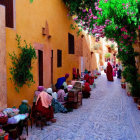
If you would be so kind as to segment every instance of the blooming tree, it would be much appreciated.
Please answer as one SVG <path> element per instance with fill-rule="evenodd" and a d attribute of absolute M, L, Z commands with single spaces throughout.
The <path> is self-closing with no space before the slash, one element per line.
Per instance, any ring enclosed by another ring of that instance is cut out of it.
<path fill-rule="evenodd" d="M 105 37 L 113 42 L 115 41 L 118 45 L 118 56 L 119 58 L 122 62 L 125 68 L 123 72 L 123 76 L 125 77 L 126 81 L 130 83 L 132 87 L 131 91 L 133 96 L 140 96 L 140 88 L 137 71 L 135 64 L 135 56 L 138 55 L 134 50 L 132 45 L 137 42 L 137 35 L 136 30 L 140 30 L 140 0 L 120 0 L 122 1 L 114 0 L 63 0 L 68 8 L 69 10 L 69 14 L 70 16 L 74 16 L 74 19 L 78 26 L 82 28 L 79 31 L 85 30 L 89 32 L 88 33 L 95 36 L 97 42 L 101 37 Z"/>

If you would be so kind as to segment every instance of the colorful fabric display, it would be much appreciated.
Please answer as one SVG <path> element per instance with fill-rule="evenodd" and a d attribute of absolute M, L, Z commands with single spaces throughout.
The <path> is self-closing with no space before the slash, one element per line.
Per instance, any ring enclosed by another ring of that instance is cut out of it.
<path fill-rule="evenodd" d="M 68 85 L 68 91 L 70 91 L 73 87 L 73 85 Z"/>
<path fill-rule="evenodd" d="M 60 113 L 58 112 L 66 113 L 67 111 L 67 109 L 59 102 L 55 99 L 53 99 L 52 102 L 52 106 L 54 110 L 55 113 Z"/>
<path fill-rule="evenodd" d="M 24 114 L 19 114 L 13 117 L 9 118 L 8 119 L 7 125 L 8 124 L 16 124 L 20 122 L 18 121 L 24 120 L 28 117 L 28 113 Z"/>
<path fill-rule="evenodd" d="M 6 116 L 3 112 L 0 112 L 0 124 L 4 124 L 7 123 L 8 118 L 7 114 Z"/>
<path fill-rule="evenodd" d="M 7 108 L 3 110 L 3 113 L 9 117 L 12 117 L 18 114 L 19 112 L 20 111 L 16 108 Z"/>

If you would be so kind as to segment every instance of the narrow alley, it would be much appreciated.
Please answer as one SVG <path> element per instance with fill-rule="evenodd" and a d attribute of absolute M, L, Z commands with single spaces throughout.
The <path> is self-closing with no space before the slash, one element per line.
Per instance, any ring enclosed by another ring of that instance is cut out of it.
<path fill-rule="evenodd" d="M 114 82 L 108 82 L 105 74 L 103 74 L 95 81 L 96 85 L 96 88 L 92 90 L 91 98 L 87 99 L 83 99 L 83 104 L 80 108 L 75 110 L 72 112 L 65 114 L 59 113 L 55 114 L 57 121 L 56 123 L 51 125 L 52 126 L 47 126 L 42 130 L 40 130 L 40 127 L 33 127 L 33 128 L 29 133 L 28 140 L 139 140 L 140 138 L 140 134 L 139 127 L 140 129 L 139 114 L 139 110 L 137 110 L 136 105 L 131 98 L 126 95 L 125 90 L 121 88 L 119 79 L 115 78 Z"/>

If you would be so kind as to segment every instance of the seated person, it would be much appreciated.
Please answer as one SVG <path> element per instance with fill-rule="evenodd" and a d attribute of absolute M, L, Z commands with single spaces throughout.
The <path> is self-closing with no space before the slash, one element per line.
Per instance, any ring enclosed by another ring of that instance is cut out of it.
<path fill-rule="evenodd" d="M 77 69 L 77 79 L 80 79 L 80 76 L 79 69 Z"/>
<path fill-rule="evenodd" d="M 29 105 L 27 100 L 22 100 L 22 103 L 19 107 L 19 114 L 24 114 L 29 113 L 30 115 L 31 111 L 31 107 Z"/>
<path fill-rule="evenodd" d="M 88 83 L 91 85 L 93 85 L 94 81 L 94 77 L 92 76 L 90 76 L 88 80 Z"/>
<path fill-rule="evenodd" d="M 52 91 L 52 88 L 47 88 L 49 89 L 44 89 L 44 91 L 51 95 L 53 98 L 57 100 L 57 93 Z"/>
<path fill-rule="evenodd" d="M 91 90 L 90 85 L 87 80 L 84 85 L 84 87 L 82 91 L 83 97 L 84 98 L 89 98 L 90 96 L 90 92 Z"/>
<path fill-rule="evenodd" d="M 90 70 L 86 75 L 85 73 L 84 80 L 87 81 L 88 81 L 90 76 L 89 77 Z"/>
<path fill-rule="evenodd" d="M 65 102 L 65 99 L 67 96 L 64 90 L 64 86 L 61 86 L 57 93 L 58 97 L 57 95 L 57 100 L 60 102 Z"/>
<path fill-rule="evenodd" d="M 47 93 L 43 91 L 40 91 L 40 93 L 37 98 L 36 103 L 36 108 L 35 106 L 37 112 L 38 111 L 39 112 L 43 115 L 41 116 L 45 116 L 47 121 L 51 121 L 52 123 L 56 122 L 56 119 L 54 119 L 54 115 L 53 108 L 51 104 L 52 102 L 52 98 L 53 100 L 52 96 L 51 96 Z"/>
<path fill-rule="evenodd" d="M 63 83 L 65 93 L 68 94 L 68 87 L 66 82 Z"/>
<path fill-rule="evenodd" d="M 88 70 L 86 68 L 84 74 L 88 74 Z"/>
<path fill-rule="evenodd" d="M 56 89 L 60 89 L 60 87 L 64 84 L 62 83 L 66 82 L 67 78 L 68 80 L 69 74 L 65 74 L 65 77 L 62 77 L 57 79 L 57 83 L 55 85 Z"/>
<path fill-rule="evenodd" d="M 36 101 L 38 96 L 40 93 L 40 92 L 44 90 L 44 87 L 42 86 L 38 86 L 38 90 L 35 91 L 34 96 L 33 103 L 34 105 Z"/>
<path fill-rule="evenodd" d="M 55 113 L 61 112 L 62 113 L 67 113 L 68 112 L 66 108 L 60 103 L 58 102 L 56 96 L 57 98 L 57 93 L 52 91 L 52 88 L 49 88 L 44 90 L 53 97 L 52 102 L 52 106 L 54 110 Z"/>
<path fill-rule="evenodd" d="M 77 77 L 76 68 L 73 68 L 73 73 L 72 71 L 73 76 L 73 80 L 77 79 Z"/>

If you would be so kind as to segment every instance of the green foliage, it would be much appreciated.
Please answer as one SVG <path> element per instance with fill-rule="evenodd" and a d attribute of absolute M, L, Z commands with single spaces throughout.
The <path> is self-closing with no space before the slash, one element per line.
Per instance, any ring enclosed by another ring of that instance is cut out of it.
<path fill-rule="evenodd" d="M 115 45 L 113 44 L 111 44 L 110 48 L 111 46 L 111 50 L 115 50 Z"/>
<path fill-rule="evenodd" d="M 30 0 L 30 3 L 34 2 L 32 1 L 34 0 Z"/>
<path fill-rule="evenodd" d="M 105 58 L 110 58 L 111 54 L 112 53 L 106 53 L 105 56 Z"/>
<path fill-rule="evenodd" d="M 70 15 L 76 15 L 77 17 L 76 23 L 81 23 L 82 29 L 87 30 L 88 30 L 89 34 L 93 33 L 92 31 L 95 27 L 92 25 L 104 26 L 103 33 L 104 33 L 106 38 L 109 39 L 113 39 L 118 45 L 118 57 L 122 62 L 125 68 L 123 74 L 126 79 L 132 86 L 131 92 L 133 96 L 139 96 L 140 98 L 140 89 L 137 71 L 135 64 L 135 56 L 137 55 L 133 48 L 132 44 L 134 44 L 137 38 L 136 29 L 137 31 L 139 24 L 140 26 L 140 0 L 120 0 L 122 1 L 116 0 L 98 0 L 86 0 L 63 0 L 68 8 L 70 12 L 69 11 Z M 91 15 L 98 17 L 96 18 L 98 19 L 93 19 Z M 90 13 L 92 10 L 92 14 L 88 13 L 90 8 Z M 94 5 L 95 3 L 96 1 L 96 6 Z M 97 10 L 99 8 L 102 10 Z M 110 22 L 105 22 L 108 20 Z"/>
<path fill-rule="evenodd" d="M 14 51 L 13 54 L 9 54 L 10 57 L 12 62 L 12 67 L 10 67 L 10 72 L 12 76 L 12 78 L 10 78 L 14 83 L 16 91 L 19 92 L 19 88 L 20 88 L 25 84 L 27 84 L 30 88 L 31 83 L 35 83 L 33 79 L 33 74 L 31 73 L 32 67 L 31 68 L 31 63 L 33 59 L 36 59 L 36 54 L 35 50 L 31 45 L 30 43 L 28 48 L 28 44 L 24 40 L 25 46 L 21 46 L 21 36 L 17 35 L 16 34 L 16 39 L 18 47 L 21 51 L 18 57 L 15 53 Z"/>

